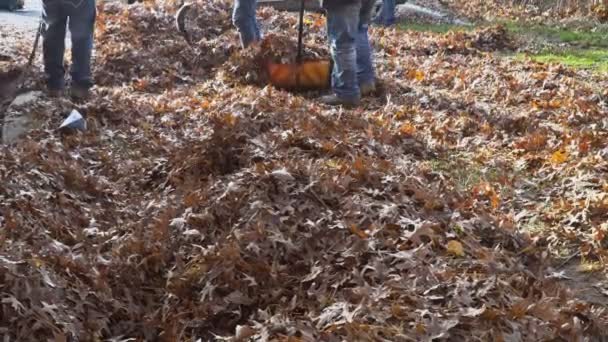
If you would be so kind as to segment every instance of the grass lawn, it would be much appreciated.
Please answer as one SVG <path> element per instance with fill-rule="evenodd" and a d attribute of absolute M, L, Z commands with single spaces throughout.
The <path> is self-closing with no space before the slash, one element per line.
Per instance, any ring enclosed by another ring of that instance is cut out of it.
<path fill-rule="evenodd" d="M 543 63 L 560 63 L 571 67 L 594 70 L 601 73 L 608 73 L 608 49 L 569 49 L 562 52 L 545 51 L 536 54 L 528 55 L 532 60 Z M 523 54 L 518 54 L 518 58 L 523 58 L 527 55 L 522 53 Z"/>
<path fill-rule="evenodd" d="M 535 61 L 545 63 L 560 63 L 575 68 L 589 69 L 601 73 L 608 73 L 608 27 L 597 27 L 593 29 L 583 29 L 534 24 L 511 21 L 501 22 L 514 38 L 535 43 L 542 47 L 533 52 L 515 54 L 517 58 L 530 58 Z M 405 22 L 399 25 L 399 29 L 438 33 L 446 33 L 450 31 L 466 31 L 472 29 L 476 26 L 463 26 L 447 24 L 421 24 Z"/>

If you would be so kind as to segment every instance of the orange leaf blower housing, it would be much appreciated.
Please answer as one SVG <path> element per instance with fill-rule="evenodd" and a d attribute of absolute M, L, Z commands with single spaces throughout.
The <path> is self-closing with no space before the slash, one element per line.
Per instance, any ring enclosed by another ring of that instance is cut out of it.
<path fill-rule="evenodd" d="M 305 0 L 301 0 L 299 15 L 298 48 L 297 60 L 295 64 L 282 64 L 269 62 L 265 65 L 270 83 L 276 87 L 293 90 L 322 90 L 331 87 L 331 79 L 332 63 L 328 60 L 321 60 L 303 61 L 302 55 L 303 45 L 303 32 L 304 20 Z"/>
<path fill-rule="evenodd" d="M 331 75 L 332 65 L 331 61 L 305 61 L 300 63 L 290 64 L 283 64 L 267 62 L 266 69 L 270 83 L 276 87 L 291 90 L 321 90 L 330 88 L 331 84 Z"/>

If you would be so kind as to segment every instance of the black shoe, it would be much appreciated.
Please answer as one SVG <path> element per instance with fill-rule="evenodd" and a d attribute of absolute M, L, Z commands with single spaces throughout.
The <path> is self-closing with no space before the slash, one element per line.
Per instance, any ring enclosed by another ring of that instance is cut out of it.
<path fill-rule="evenodd" d="M 321 103 L 332 106 L 343 106 L 346 108 L 351 108 L 356 107 L 360 104 L 360 100 L 358 99 L 349 100 L 341 98 L 335 94 L 324 96 L 319 99 Z"/>
<path fill-rule="evenodd" d="M 70 94 L 72 99 L 76 101 L 84 101 L 90 98 L 90 93 L 89 88 L 78 86 L 74 86 L 71 88 L 71 92 Z"/>
<path fill-rule="evenodd" d="M 50 98 L 59 98 L 63 96 L 64 94 L 64 90 L 62 89 L 51 88 L 47 88 L 47 93 Z"/>
<path fill-rule="evenodd" d="M 376 83 L 374 80 L 373 82 L 362 84 L 360 86 L 360 92 L 362 97 L 373 96 L 377 91 Z"/>

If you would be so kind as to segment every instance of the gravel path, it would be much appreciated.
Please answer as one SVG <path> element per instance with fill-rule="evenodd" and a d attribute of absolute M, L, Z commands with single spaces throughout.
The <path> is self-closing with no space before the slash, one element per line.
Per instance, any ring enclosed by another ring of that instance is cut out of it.
<path fill-rule="evenodd" d="M 40 0 L 25 0 L 25 7 L 23 10 L 19 10 L 15 12 L 10 12 L 6 10 L 0 10 L 0 29 L 5 27 L 14 28 L 32 35 L 36 30 L 41 13 L 42 4 Z"/>

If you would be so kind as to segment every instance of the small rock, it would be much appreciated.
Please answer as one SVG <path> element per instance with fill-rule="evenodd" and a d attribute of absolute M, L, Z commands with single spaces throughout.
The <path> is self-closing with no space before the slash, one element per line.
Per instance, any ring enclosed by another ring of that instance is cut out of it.
<path fill-rule="evenodd" d="M 40 127 L 42 124 L 35 119 L 32 113 L 26 112 L 18 112 L 18 113 L 10 115 L 4 118 L 4 121 L 2 125 L 2 143 L 6 144 L 10 144 L 14 142 L 29 131 Z M 20 94 L 14 99 L 9 107 L 9 109 L 13 108 L 17 106 L 22 106 L 37 100 L 42 96 L 42 92 L 36 91 Z"/>

